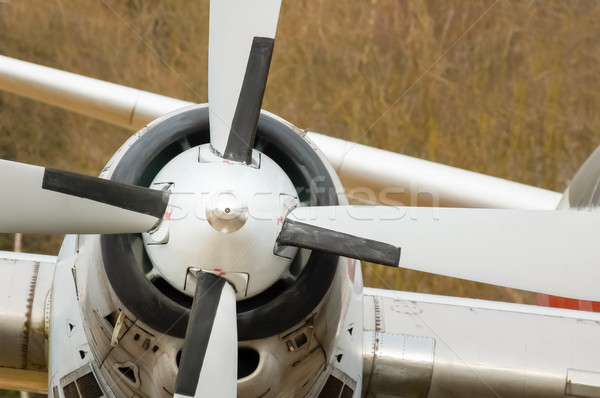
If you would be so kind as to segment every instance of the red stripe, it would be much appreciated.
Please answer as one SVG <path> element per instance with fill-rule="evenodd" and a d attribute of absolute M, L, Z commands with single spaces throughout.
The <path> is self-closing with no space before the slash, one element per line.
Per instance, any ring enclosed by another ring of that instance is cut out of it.
<path fill-rule="evenodd" d="M 537 294 L 537 301 L 538 305 L 552 307 L 587 311 L 596 312 L 600 312 L 600 302 L 596 302 L 566 298 L 556 296 L 552 296 L 544 294 Z"/>

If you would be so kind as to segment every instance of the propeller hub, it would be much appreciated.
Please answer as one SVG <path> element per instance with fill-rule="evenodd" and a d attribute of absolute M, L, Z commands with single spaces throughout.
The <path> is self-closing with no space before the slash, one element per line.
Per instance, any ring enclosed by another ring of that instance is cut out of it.
<path fill-rule="evenodd" d="M 229 280 L 236 290 L 236 298 L 241 299 L 253 296 L 265 290 L 278 280 L 289 267 L 296 249 L 275 252 L 276 242 L 283 220 L 289 211 L 298 205 L 296 190 L 284 171 L 272 159 L 254 150 L 252 163 L 248 165 L 223 159 L 212 151 L 207 144 L 186 151 L 174 158 L 157 174 L 151 187 L 157 189 L 167 189 L 171 191 L 171 197 L 165 217 L 157 229 L 143 235 L 148 255 L 154 266 L 153 274 L 158 274 L 181 292 L 194 296 L 197 270 L 216 274 Z"/>
<path fill-rule="evenodd" d="M 211 227 L 217 231 L 223 233 L 231 233 L 237 231 L 245 225 L 249 215 L 247 202 L 244 197 L 240 194 L 230 190 L 213 193 L 207 204 L 205 213 L 207 220 Z"/>

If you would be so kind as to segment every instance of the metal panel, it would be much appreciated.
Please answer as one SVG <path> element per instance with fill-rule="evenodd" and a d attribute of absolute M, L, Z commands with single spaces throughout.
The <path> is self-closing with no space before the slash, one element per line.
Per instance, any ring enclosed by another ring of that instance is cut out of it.
<path fill-rule="evenodd" d="M 366 388 L 372 393 L 394 396 L 398 395 L 407 398 L 426 397 L 431 380 L 434 362 L 435 340 L 429 337 L 371 331 L 365 331 L 364 336 L 365 348 L 370 347 L 374 343 L 374 353 L 364 359 L 368 361 L 372 361 L 370 379 Z"/>
<path fill-rule="evenodd" d="M 99 80 L 6 57 L 0 55 L 0 89 L 76 112 L 123 127 L 138 130 L 150 121 L 162 115 L 192 104 L 188 102 Z"/>
<path fill-rule="evenodd" d="M 600 316 L 594 313 L 503 303 L 493 303 L 477 300 L 442 297 L 412 293 L 387 291 L 384 296 L 365 296 L 365 345 L 364 378 L 367 388 L 363 390 L 367 397 L 381 396 L 379 389 L 387 386 L 376 378 L 377 362 L 373 354 L 377 352 L 377 336 L 383 336 L 384 350 L 392 343 L 397 351 L 404 340 L 386 340 L 388 334 L 419 336 L 435 340 L 435 351 L 428 397 L 456 396 L 477 398 L 492 397 L 564 397 L 566 393 L 572 396 L 598 396 L 600 369 L 598 337 L 600 333 Z M 404 397 L 403 391 L 398 390 L 384 396 L 388 397 Z M 405 366 L 399 358 L 395 367 Z M 389 367 L 393 368 L 391 354 Z M 370 294 L 379 292 L 369 289 Z"/>
<path fill-rule="evenodd" d="M 568 369 L 567 374 L 567 378 L 565 394 L 570 397 L 595 398 L 600 397 L 600 372 L 593 372 L 575 369 Z"/>
<path fill-rule="evenodd" d="M 46 374 L 47 333 L 45 329 L 46 319 L 46 306 L 51 286 L 52 276 L 55 264 L 55 258 L 48 256 L 25 255 L 20 253 L 0 252 L 0 342 L 0 368 L 9 368 L 13 373 L 17 370 L 28 370 Z M 4 385 L 0 380 L 0 388 Z"/>
<path fill-rule="evenodd" d="M 309 132 L 306 137 L 314 141 L 334 167 L 348 193 L 355 198 L 388 205 L 426 205 L 457 207 L 475 207 L 554 210 L 563 196 L 559 193 L 503 179 L 456 168 L 363 145 L 315 133 Z"/>

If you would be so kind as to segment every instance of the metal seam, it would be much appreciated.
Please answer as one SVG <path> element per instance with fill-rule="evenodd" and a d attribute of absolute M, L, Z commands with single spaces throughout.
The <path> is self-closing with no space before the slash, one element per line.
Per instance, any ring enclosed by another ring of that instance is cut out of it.
<path fill-rule="evenodd" d="M 26 319 L 24 323 L 22 332 L 21 353 L 21 369 L 27 369 L 28 361 L 28 357 L 29 339 L 31 331 L 32 312 L 35 293 L 39 271 L 40 263 L 36 261 L 33 266 L 33 271 L 31 281 L 29 287 L 29 291 L 27 300 L 25 317 Z"/>

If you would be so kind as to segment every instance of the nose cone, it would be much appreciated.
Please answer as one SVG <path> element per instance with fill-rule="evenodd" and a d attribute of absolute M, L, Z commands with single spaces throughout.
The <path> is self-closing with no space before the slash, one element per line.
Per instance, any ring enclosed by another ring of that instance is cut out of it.
<path fill-rule="evenodd" d="M 211 227 L 217 231 L 223 233 L 231 233 L 239 230 L 247 221 L 249 212 L 247 202 L 242 195 L 234 191 L 226 190 L 228 191 L 217 192 L 211 195 L 205 210 L 206 218 Z"/>
<path fill-rule="evenodd" d="M 276 241 L 282 221 L 290 210 L 298 205 L 296 190 L 286 173 L 272 160 L 265 155 L 255 152 L 257 161 L 250 166 L 226 161 L 212 153 L 208 144 L 188 150 L 171 160 L 156 176 L 153 185 L 169 184 L 171 198 L 166 218 L 156 231 L 143 235 L 147 253 L 154 266 L 153 272 L 158 273 L 175 288 L 188 295 L 194 295 L 194 276 L 198 270 L 215 273 L 229 280 L 236 289 L 236 298 L 242 299 L 256 295 L 274 284 L 289 267 L 297 249 L 293 248 L 275 253 Z"/>

